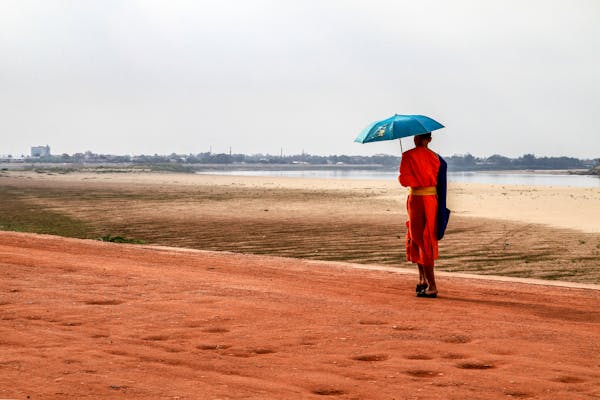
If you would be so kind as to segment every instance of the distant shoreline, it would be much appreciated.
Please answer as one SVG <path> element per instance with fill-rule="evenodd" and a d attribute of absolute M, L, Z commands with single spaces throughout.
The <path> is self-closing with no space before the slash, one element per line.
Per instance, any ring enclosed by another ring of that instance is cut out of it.
<path fill-rule="evenodd" d="M 150 171 L 161 172 L 193 173 L 207 171 L 316 171 L 320 170 L 327 171 L 361 170 L 366 171 L 396 171 L 398 166 L 393 166 L 378 164 L 311 164 L 305 163 L 283 164 L 261 163 L 204 164 L 154 163 L 142 164 L 134 163 L 12 163 L 0 163 L 0 170 L 55 170 L 69 172 L 75 171 L 98 172 L 102 173 L 109 169 L 118 172 L 146 172 Z M 458 168 L 450 166 L 448 171 L 461 172 L 510 174 L 591 175 L 598 175 L 597 171 L 584 169 L 501 169 L 479 168 Z"/>

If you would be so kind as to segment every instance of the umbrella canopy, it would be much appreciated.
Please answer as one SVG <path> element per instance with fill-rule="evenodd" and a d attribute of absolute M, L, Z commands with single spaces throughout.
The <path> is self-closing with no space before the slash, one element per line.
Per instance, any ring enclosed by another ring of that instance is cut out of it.
<path fill-rule="evenodd" d="M 365 128 L 358 136 L 354 142 L 363 143 L 390 140 L 427 133 L 444 127 L 443 125 L 431 118 L 421 115 L 396 115 L 389 118 L 374 122 Z"/>

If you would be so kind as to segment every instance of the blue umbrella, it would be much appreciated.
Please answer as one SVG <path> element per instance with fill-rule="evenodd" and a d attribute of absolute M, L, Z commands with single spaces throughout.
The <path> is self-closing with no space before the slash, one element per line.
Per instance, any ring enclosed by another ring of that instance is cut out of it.
<path fill-rule="evenodd" d="M 358 136 L 354 142 L 364 143 L 397 139 L 427 133 L 439 129 L 444 128 L 444 126 L 431 118 L 421 115 L 396 115 L 389 118 L 374 122 L 365 128 Z"/>

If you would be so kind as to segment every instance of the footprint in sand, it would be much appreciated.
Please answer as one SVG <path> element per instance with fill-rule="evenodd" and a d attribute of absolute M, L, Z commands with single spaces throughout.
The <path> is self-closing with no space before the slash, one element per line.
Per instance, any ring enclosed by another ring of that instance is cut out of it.
<path fill-rule="evenodd" d="M 427 355 L 421 354 L 412 354 L 408 355 L 405 355 L 404 357 L 405 359 L 414 360 L 431 360 L 434 358 L 432 357 Z"/>
<path fill-rule="evenodd" d="M 105 350 L 106 353 L 119 356 L 131 356 L 131 354 L 127 352 L 120 350 L 112 350 L 108 349 L 110 350 Z"/>
<path fill-rule="evenodd" d="M 389 355 L 385 354 L 370 354 L 366 355 L 360 355 L 352 357 L 353 360 L 370 362 L 377 361 L 384 361 L 390 359 Z"/>
<path fill-rule="evenodd" d="M 346 391 L 338 389 L 332 388 L 317 388 L 312 390 L 311 389 L 311 393 L 318 395 L 325 396 L 334 396 L 343 395 L 347 393 Z"/>
<path fill-rule="evenodd" d="M 577 377 L 569 376 L 562 376 L 554 379 L 552 379 L 552 381 L 562 383 L 574 384 L 575 383 L 581 383 L 585 382 L 585 380 Z"/>
<path fill-rule="evenodd" d="M 202 330 L 203 332 L 212 333 L 226 333 L 230 330 L 222 327 L 210 327 Z"/>
<path fill-rule="evenodd" d="M 464 362 L 456 365 L 457 368 L 465 369 L 484 370 L 495 368 L 493 364 L 486 363 L 480 362 Z"/>
<path fill-rule="evenodd" d="M 218 350 L 227 349 L 231 347 L 230 345 L 216 344 L 204 344 L 196 346 L 197 349 L 204 350 Z"/>
<path fill-rule="evenodd" d="M 453 360 L 460 359 L 469 358 L 466 355 L 457 353 L 448 353 L 444 355 L 443 354 L 442 358 L 447 359 Z"/>
<path fill-rule="evenodd" d="M 461 344 L 463 344 L 471 342 L 471 338 L 469 336 L 463 335 L 451 335 L 443 338 L 441 340 L 446 343 Z"/>
<path fill-rule="evenodd" d="M 430 378 L 434 377 L 438 375 L 438 372 L 429 370 L 413 369 L 415 370 L 409 370 L 405 371 L 405 373 L 411 376 L 418 378 Z"/>
<path fill-rule="evenodd" d="M 167 347 L 163 346 L 162 349 L 167 352 L 170 353 L 181 353 L 185 351 L 184 349 L 177 347 Z"/>
<path fill-rule="evenodd" d="M 272 349 L 268 348 L 252 348 L 254 349 L 241 350 L 235 351 L 229 354 L 228 355 L 236 357 L 245 358 L 252 357 L 258 355 L 262 355 L 276 353 L 276 351 Z"/>
<path fill-rule="evenodd" d="M 299 344 L 303 346 L 314 346 L 318 344 L 317 338 L 311 337 L 304 337 L 300 340 Z"/>
<path fill-rule="evenodd" d="M 144 337 L 141 339 L 148 341 L 164 341 L 169 339 L 169 336 L 167 335 L 152 335 Z"/>
<path fill-rule="evenodd" d="M 255 349 L 251 349 L 251 352 L 255 354 L 271 354 L 276 352 L 275 350 L 268 348 L 253 348 Z"/>
<path fill-rule="evenodd" d="M 92 299 L 94 300 L 89 300 L 84 302 L 85 304 L 90 305 L 119 305 L 123 303 L 122 301 L 109 299 Z"/>
<path fill-rule="evenodd" d="M 359 324 L 364 325 L 384 325 L 388 324 L 387 322 L 379 320 L 363 320 L 359 321 Z"/>

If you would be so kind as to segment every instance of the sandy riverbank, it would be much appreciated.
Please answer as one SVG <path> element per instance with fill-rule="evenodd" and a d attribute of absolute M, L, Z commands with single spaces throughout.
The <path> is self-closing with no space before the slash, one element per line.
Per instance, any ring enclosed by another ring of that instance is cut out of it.
<path fill-rule="evenodd" d="M 47 233 L 92 239 L 104 235 L 121 235 L 159 245 L 336 261 L 404 266 L 403 246 L 406 190 L 392 181 L 377 181 L 224 176 L 162 173 L 86 174 L 79 173 L 57 174 L 26 172 L 11 172 L 0 175 L 0 192 L 4 213 L 0 215 L 0 229 Z M 449 204 L 454 213 L 447 234 L 442 243 L 438 268 L 446 271 L 513 276 L 595 283 L 600 282 L 600 234 L 597 222 L 600 218 L 600 189 L 475 185 L 450 185 Z"/>
<path fill-rule="evenodd" d="M 451 183 L 449 187 L 448 204 L 456 215 L 509 220 L 519 222 L 533 223 L 588 232 L 600 232 L 600 188 L 582 188 L 510 185 L 493 185 L 458 183 Z M 407 191 L 394 181 L 298 178 L 230 176 L 194 174 L 159 173 L 140 173 L 104 174 L 76 173 L 62 174 L 26 172 L 5 172 L 0 183 L 20 179 L 59 184 L 69 182 L 141 185 L 149 189 L 168 186 L 192 187 L 197 186 L 235 186 L 271 189 L 299 189 L 318 191 L 349 190 L 358 193 L 374 194 L 383 199 L 397 200 L 400 204 Z"/>

